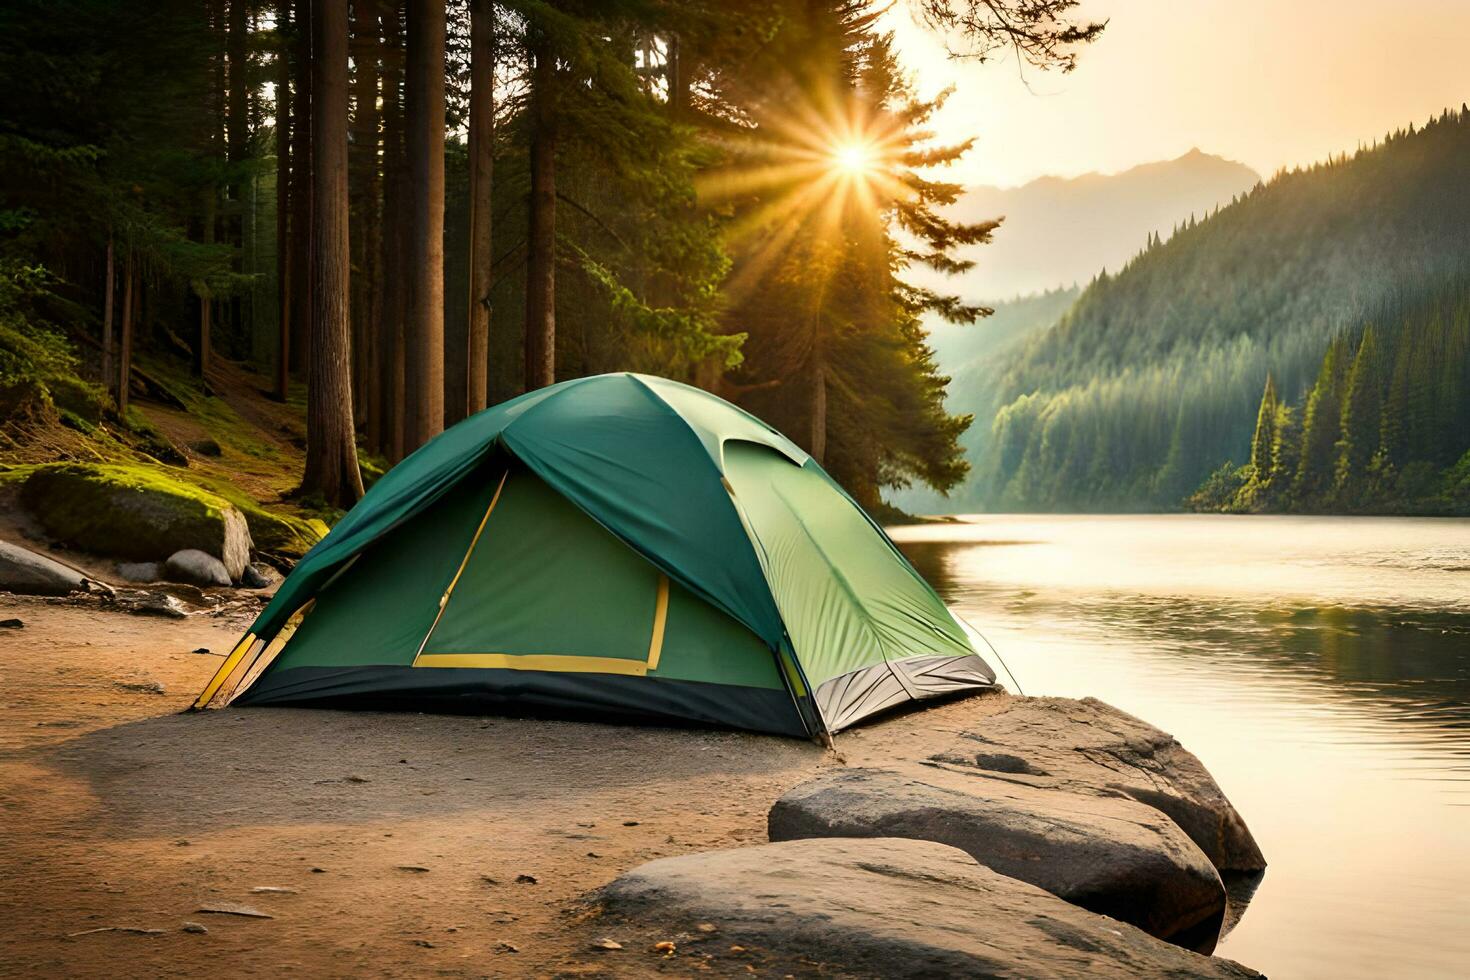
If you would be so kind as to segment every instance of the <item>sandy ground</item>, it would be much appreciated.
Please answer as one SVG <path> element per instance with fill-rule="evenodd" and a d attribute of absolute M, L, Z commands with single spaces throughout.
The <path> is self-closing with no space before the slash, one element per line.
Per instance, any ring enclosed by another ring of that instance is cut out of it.
<path fill-rule="evenodd" d="M 822 767 L 885 760 L 922 731 L 930 738 L 1001 706 L 1004 696 L 977 697 L 838 736 L 840 757 L 803 741 L 726 732 L 608 726 L 594 723 L 254 708 L 182 714 L 247 623 L 245 611 L 164 620 L 0 595 L 0 619 L 21 618 L 23 629 L 0 629 L 0 974 L 22 976 L 257 976 L 518 976 L 748 973 L 745 963 L 719 943 L 682 935 L 676 957 L 664 958 L 640 935 L 615 952 L 589 947 L 586 894 L 623 871 L 655 857 L 764 841 L 766 809 L 783 791 Z M 245 905 L 273 916 L 266 919 L 199 911 L 223 904 Z M 160 932 L 90 931 L 111 927 Z"/>

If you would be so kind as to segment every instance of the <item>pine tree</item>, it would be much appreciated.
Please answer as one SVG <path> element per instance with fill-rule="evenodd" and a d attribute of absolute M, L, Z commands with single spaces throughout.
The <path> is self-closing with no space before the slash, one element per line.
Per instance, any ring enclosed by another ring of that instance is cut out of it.
<path fill-rule="evenodd" d="M 1341 410 L 1340 437 L 1336 446 L 1334 493 L 1338 501 L 1349 506 L 1361 495 L 1369 464 L 1378 447 L 1382 417 L 1382 365 L 1374 327 L 1370 325 L 1365 328 L 1350 370 Z"/>
<path fill-rule="evenodd" d="M 308 373 L 307 448 L 302 492 L 320 495 L 330 506 L 348 508 L 364 494 L 354 435 L 349 316 L 350 260 L 348 217 L 348 0 L 313 0 L 313 104 L 312 277 L 309 284 L 312 301 L 312 355 Z"/>
<path fill-rule="evenodd" d="M 444 219 L 445 67 L 446 17 L 444 0 L 409 0 L 407 25 L 406 120 L 410 196 L 408 250 L 408 315 L 405 325 L 405 352 L 406 400 L 404 441 L 407 452 L 420 447 L 444 429 Z"/>
<path fill-rule="evenodd" d="M 1273 377 L 1268 373 L 1258 413 L 1251 445 L 1250 462 L 1256 480 L 1263 482 L 1269 477 L 1272 468 L 1273 450 L 1276 440 L 1275 426 L 1279 404 Z"/>
<path fill-rule="evenodd" d="M 1341 424 L 1341 400 L 1348 366 L 1349 354 L 1346 340 L 1340 336 L 1331 342 L 1307 399 L 1303 425 L 1303 443 L 1301 457 L 1292 488 L 1293 495 L 1300 505 L 1310 507 L 1319 506 L 1325 493 L 1331 488 L 1335 447 Z"/>

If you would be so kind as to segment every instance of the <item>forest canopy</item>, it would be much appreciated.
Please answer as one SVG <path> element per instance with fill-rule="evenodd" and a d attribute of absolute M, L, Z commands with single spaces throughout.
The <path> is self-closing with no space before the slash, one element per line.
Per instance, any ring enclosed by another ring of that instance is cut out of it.
<path fill-rule="evenodd" d="M 750 3 L 490 0 L 15 0 L 0 16 L 0 372 L 7 413 L 111 427 L 110 451 L 154 461 L 129 394 L 166 391 L 164 362 L 185 362 L 196 394 L 210 400 L 224 364 L 243 365 L 270 396 L 307 412 L 302 497 L 347 507 L 362 493 L 360 456 L 374 473 L 486 404 L 563 379 L 624 369 L 687 380 L 744 404 L 794 435 L 868 508 L 880 506 L 879 490 L 916 481 L 946 491 L 968 467 L 957 441 L 971 419 L 944 410 L 945 386 L 919 324 L 925 312 L 968 323 L 988 312 L 908 281 L 916 264 L 952 274 L 965 270 L 954 249 L 986 241 L 995 223 L 957 224 L 943 214 L 962 189 L 942 174 L 970 145 L 937 143 L 928 124 L 942 97 L 917 93 L 883 23 L 886 5 L 858 0 L 754 0 Z M 915 0 L 905 9 L 967 58 L 1009 53 L 1035 67 L 1067 70 L 1103 26 L 1075 17 L 1076 0 Z M 5 438 L 21 454 L 42 429 L 6 423 Z"/>

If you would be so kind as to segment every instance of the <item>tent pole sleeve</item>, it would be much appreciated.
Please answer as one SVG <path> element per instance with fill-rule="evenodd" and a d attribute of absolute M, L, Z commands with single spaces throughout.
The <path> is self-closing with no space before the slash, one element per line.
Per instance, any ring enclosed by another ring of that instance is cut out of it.
<path fill-rule="evenodd" d="M 452 593 L 461 577 L 497 503 L 508 477 L 508 467 L 501 478 L 494 494 L 481 520 L 453 577 L 439 601 L 438 610 L 415 655 L 414 664 L 417 664 L 442 617 Z"/>
<path fill-rule="evenodd" d="M 189 710 L 200 710 L 206 707 L 218 691 L 221 686 L 248 651 L 256 639 L 256 635 L 252 632 L 245 635 L 221 665 Z"/>
<path fill-rule="evenodd" d="M 664 640 L 670 589 L 670 582 L 667 575 L 661 573 L 658 580 L 656 603 L 646 668 L 651 672 L 657 668 Z"/>

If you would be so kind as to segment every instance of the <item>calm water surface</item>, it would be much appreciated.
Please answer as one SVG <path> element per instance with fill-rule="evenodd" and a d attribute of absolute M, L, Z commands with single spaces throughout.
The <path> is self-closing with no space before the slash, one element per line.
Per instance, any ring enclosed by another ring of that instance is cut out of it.
<path fill-rule="evenodd" d="M 1250 825 L 1270 864 L 1243 917 L 1218 950 L 1274 977 L 1470 977 L 1470 520 L 1189 516 L 1053 517 L 986 515 L 963 518 L 964 523 L 895 528 L 892 536 L 953 607 L 991 640 L 1027 694 L 1095 695 L 1174 734 L 1204 761 Z"/>

